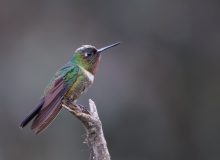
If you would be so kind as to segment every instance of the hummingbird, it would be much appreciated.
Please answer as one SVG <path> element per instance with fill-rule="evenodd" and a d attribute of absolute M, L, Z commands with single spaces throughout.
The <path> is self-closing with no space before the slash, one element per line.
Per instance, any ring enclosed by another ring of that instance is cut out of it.
<path fill-rule="evenodd" d="M 22 128 L 26 126 L 32 119 L 34 119 L 32 123 L 31 128 L 35 134 L 38 134 L 45 130 L 52 122 L 56 117 L 62 108 L 62 101 L 67 100 L 75 103 L 80 96 L 87 91 L 87 90 L 92 84 L 94 80 L 94 77 L 98 69 L 103 51 L 116 46 L 120 44 L 120 41 L 111 45 L 104 47 L 100 49 L 96 49 L 96 47 L 89 45 L 84 45 L 77 49 L 74 53 L 71 59 L 60 69 L 56 72 L 53 78 L 52 78 L 44 91 L 43 95 L 35 109 L 21 122 L 20 127 Z"/>

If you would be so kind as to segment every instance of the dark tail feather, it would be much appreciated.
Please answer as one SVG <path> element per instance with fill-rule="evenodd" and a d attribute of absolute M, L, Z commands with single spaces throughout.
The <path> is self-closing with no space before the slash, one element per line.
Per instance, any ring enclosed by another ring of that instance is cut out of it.
<path fill-rule="evenodd" d="M 33 122 L 31 128 L 36 134 L 38 134 L 48 127 L 51 123 L 56 117 L 60 111 L 62 107 L 61 105 L 64 93 L 65 93 L 67 89 L 66 85 L 64 85 L 62 81 L 50 92 L 51 93 L 44 97 L 44 103 L 41 109 L 36 117 Z"/>
<path fill-rule="evenodd" d="M 38 134 L 40 133 L 50 125 L 51 123 L 56 117 L 60 111 L 62 107 L 61 104 L 61 102 L 63 98 L 62 97 L 58 97 L 60 98 L 55 99 L 53 103 L 50 104 L 44 108 L 44 107 L 42 108 L 37 116 L 34 120 L 32 124 L 31 129 L 36 133 L 34 134 Z"/>
<path fill-rule="evenodd" d="M 21 122 L 20 127 L 22 128 L 26 126 L 39 112 L 41 109 L 44 103 L 44 102 L 43 98 L 41 101 L 35 109 Z"/>
<path fill-rule="evenodd" d="M 31 128 L 36 134 L 40 133 L 41 132 L 49 126 L 49 125 L 55 118 L 58 114 L 62 107 L 61 104 L 64 94 L 67 90 L 67 84 L 64 84 L 64 80 L 61 78 L 56 81 L 55 81 L 54 85 L 47 93 L 42 99 L 40 104 L 39 104 L 35 110 L 33 110 L 31 114 L 27 116 L 21 124 L 20 126 L 23 128 L 25 126 L 34 118 Z"/>

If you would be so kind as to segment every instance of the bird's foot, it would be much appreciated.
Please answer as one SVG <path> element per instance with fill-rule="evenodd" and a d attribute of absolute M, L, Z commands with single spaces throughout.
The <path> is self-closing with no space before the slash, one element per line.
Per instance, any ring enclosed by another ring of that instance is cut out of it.
<path fill-rule="evenodd" d="M 76 104 L 81 110 L 82 112 L 90 115 L 90 110 L 89 112 L 88 107 L 86 107 L 80 104 Z"/>
<path fill-rule="evenodd" d="M 86 107 L 80 104 L 77 104 L 76 101 L 73 101 L 68 99 L 64 99 L 63 102 L 63 104 L 66 104 L 62 106 L 72 112 L 78 112 L 76 111 L 80 112 L 91 115 L 91 114 L 88 107 Z"/>

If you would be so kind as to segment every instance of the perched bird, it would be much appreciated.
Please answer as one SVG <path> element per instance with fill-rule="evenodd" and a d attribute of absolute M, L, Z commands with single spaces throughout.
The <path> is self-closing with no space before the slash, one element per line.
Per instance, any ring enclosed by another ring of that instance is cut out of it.
<path fill-rule="evenodd" d="M 119 44 L 119 42 L 114 44 L 104 47 L 100 49 L 96 49 L 94 46 L 88 45 L 84 45 L 76 50 L 72 57 L 70 61 L 66 64 L 59 70 L 56 73 L 46 88 L 40 102 L 34 110 L 24 119 L 20 125 L 20 127 L 24 127 L 34 118 L 31 128 L 36 134 L 38 134 L 48 127 L 48 126 L 55 118 L 58 114 L 62 108 L 62 100 L 67 100 L 75 103 L 82 93 L 86 92 L 89 86 L 93 83 L 96 72 L 100 62 L 101 57 L 101 53 L 106 50 Z"/>

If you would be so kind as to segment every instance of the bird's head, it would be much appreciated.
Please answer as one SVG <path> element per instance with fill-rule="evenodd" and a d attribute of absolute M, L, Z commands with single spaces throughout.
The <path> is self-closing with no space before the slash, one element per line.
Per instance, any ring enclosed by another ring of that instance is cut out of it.
<path fill-rule="evenodd" d="M 76 64 L 77 64 L 93 74 L 95 74 L 97 70 L 99 63 L 100 63 L 101 55 L 103 52 L 103 51 L 115 46 L 121 43 L 118 43 L 120 42 L 113 44 L 102 48 L 100 49 L 96 49 L 96 47 L 89 45 L 84 45 L 76 50 L 71 61 Z"/>

